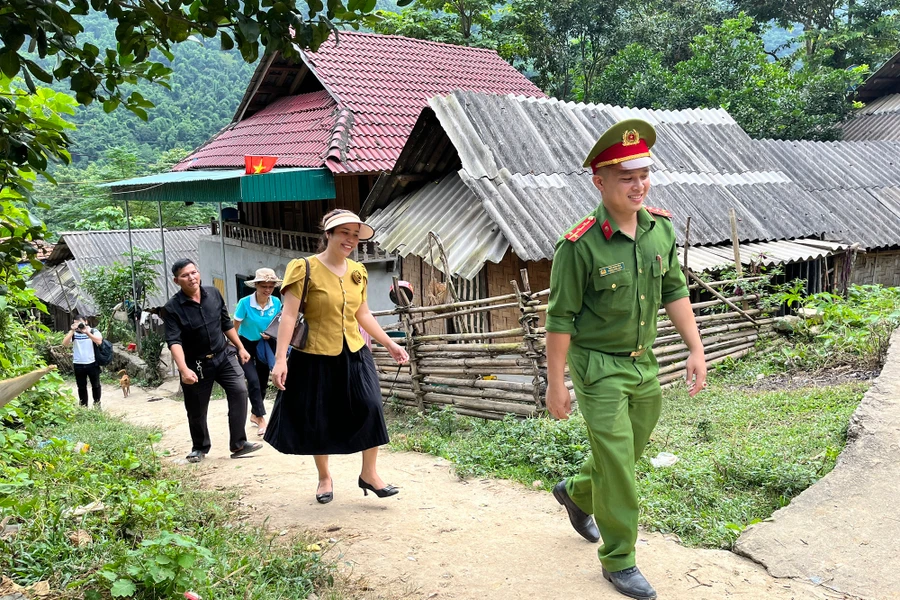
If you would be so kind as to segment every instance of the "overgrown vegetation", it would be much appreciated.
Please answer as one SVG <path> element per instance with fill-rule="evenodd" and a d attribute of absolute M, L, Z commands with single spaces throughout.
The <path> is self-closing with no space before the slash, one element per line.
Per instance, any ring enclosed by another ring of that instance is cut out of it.
<path fill-rule="evenodd" d="M 643 527 L 678 535 L 688 545 L 728 548 L 747 525 L 766 518 L 831 470 L 845 444 L 849 420 L 869 384 L 850 377 L 833 385 L 817 386 L 807 383 L 770 389 L 763 379 L 772 376 L 790 379 L 793 372 L 843 366 L 845 371 L 877 369 L 882 364 L 889 336 L 900 322 L 900 290 L 875 286 L 852 286 L 846 299 L 832 294 L 802 295 L 802 282 L 779 285 L 769 308 L 784 305 L 818 309 L 822 321 L 798 319 L 796 331 L 772 345 L 760 344 L 757 354 L 739 361 L 727 360 L 711 370 L 708 389 L 691 400 L 680 385 L 665 390 L 663 415 L 637 468 Z M 453 461 L 460 477 L 500 476 L 549 489 L 558 481 L 575 473 L 590 453 L 584 422 L 577 410 L 567 422 L 544 419 L 490 421 L 458 416 L 451 407 L 419 414 L 397 407 L 397 418 L 390 421 L 393 448 L 436 454 Z M 671 452 L 680 458 L 674 466 L 655 469 L 648 460 L 660 452 Z"/>
<path fill-rule="evenodd" d="M 90 600 L 113 597 L 149 599 L 180 597 L 185 591 L 193 591 L 205 598 L 264 599 L 305 598 L 312 592 L 333 594 L 334 571 L 310 538 L 279 538 L 261 528 L 241 523 L 234 496 L 205 491 L 163 470 L 153 445 L 161 435 L 126 424 L 95 411 L 73 411 L 71 398 L 60 395 L 48 404 L 46 390 L 38 390 L 12 411 L 4 411 L 0 440 L 0 513 L 7 527 L 18 526 L 18 533 L 3 536 L 0 546 L 0 569 L 21 585 L 47 580 L 53 590 L 68 590 Z M 29 404 L 40 397 L 44 404 L 39 411 Z"/>
<path fill-rule="evenodd" d="M 132 277 L 132 271 L 129 253 L 123 253 L 124 262 L 114 261 L 112 265 L 87 268 L 81 271 L 82 286 L 94 301 L 99 315 L 98 327 L 106 338 L 118 341 L 127 341 L 133 339 L 134 333 L 133 325 L 146 298 L 157 290 L 155 265 L 161 264 L 160 260 L 153 256 L 157 253 L 134 248 L 134 281 Z M 120 304 L 124 306 L 129 322 L 118 321 L 114 316 L 115 309 Z M 137 293 L 139 306 L 135 308 L 133 298 L 133 286 Z"/>

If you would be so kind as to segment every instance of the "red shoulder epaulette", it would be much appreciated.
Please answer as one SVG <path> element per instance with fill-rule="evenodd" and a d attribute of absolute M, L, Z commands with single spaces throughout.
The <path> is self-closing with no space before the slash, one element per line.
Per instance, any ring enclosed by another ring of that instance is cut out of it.
<path fill-rule="evenodd" d="M 660 208 L 645 206 L 646 209 L 650 214 L 665 217 L 671 219 L 673 214 L 670 211 Z"/>
<path fill-rule="evenodd" d="M 596 218 L 593 216 L 587 216 L 584 220 L 574 227 L 567 233 L 564 235 L 565 239 L 571 242 L 575 242 L 596 223 Z"/>

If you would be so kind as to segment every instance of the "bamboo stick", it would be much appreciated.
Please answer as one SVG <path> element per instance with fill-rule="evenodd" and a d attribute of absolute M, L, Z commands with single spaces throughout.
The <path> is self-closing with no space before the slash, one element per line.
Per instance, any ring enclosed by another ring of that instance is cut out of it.
<path fill-rule="evenodd" d="M 742 336 L 738 338 L 726 340 L 716 343 L 704 344 L 704 351 L 712 354 L 720 350 L 750 343 L 754 343 L 759 339 L 759 335 L 754 334 L 747 336 Z M 674 354 L 667 355 L 663 358 L 658 359 L 659 366 L 667 365 L 687 359 L 690 355 L 690 351 L 684 350 Z"/>
<path fill-rule="evenodd" d="M 705 350 L 717 344 L 746 338 L 746 339 L 758 337 L 759 333 L 755 328 L 749 331 L 725 332 L 717 335 L 701 338 Z M 687 350 L 687 344 L 682 343 L 680 344 L 675 344 L 658 347 L 654 346 L 653 351 L 659 361 L 664 360 L 661 358 L 681 351 Z"/>
<path fill-rule="evenodd" d="M 430 312 L 445 312 L 462 308 L 468 308 L 478 306 L 489 305 L 495 303 L 517 299 L 514 293 L 509 294 L 481 299 L 472 300 L 450 303 L 439 305 L 416 307 L 412 306 L 407 310 L 411 314 L 422 314 Z M 388 316 L 392 314 L 399 314 L 396 308 L 391 310 L 375 311 L 371 312 L 375 317 Z M 549 295 L 549 288 L 541 291 L 530 294 L 530 298 L 534 299 Z"/>
<path fill-rule="evenodd" d="M 761 329 L 773 323 L 775 319 L 763 319 L 756 322 L 760 325 L 757 327 L 744 320 L 718 325 L 714 327 L 709 327 L 698 329 L 701 337 L 728 331 L 735 331 L 747 329 Z M 654 344 L 654 348 L 659 348 L 668 345 L 673 342 L 678 342 L 682 337 L 676 332 L 662 336 L 658 336 Z M 670 331 L 675 331 L 673 327 Z"/>
<path fill-rule="evenodd" d="M 426 393 L 431 392 L 456 397 L 476 398 L 496 401 L 499 400 L 506 400 L 527 403 L 534 407 L 533 397 L 530 392 L 524 393 L 491 389 L 482 389 L 463 387 L 442 386 L 432 385 L 426 381 L 422 383 L 421 387 Z"/>
<path fill-rule="evenodd" d="M 505 353 L 524 353 L 527 349 L 525 345 L 521 343 L 485 343 L 481 344 L 432 344 L 416 345 L 417 356 L 427 357 L 429 354 L 442 353 L 446 352 L 455 354 L 464 353 L 484 353 L 488 352 Z"/>
<path fill-rule="evenodd" d="M 541 369 L 541 363 L 547 361 L 544 353 L 545 343 L 540 344 L 536 342 L 534 335 L 537 329 L 538 318 L 536 313 L 525 314 L 526 306 L 533 304 L 527 295 L 530 294 L 530 284 L 527 269 L 521 269 L 520 273 L 523 283 L 525 294 L 521 292 L 516 281 L 510 281 L 513 287 L 523 315 L 519 320 L 526 333 L 524 341 L 526 355 L 530 359 L 533 375 L 531 392 L 536 409 L 544 408 L 543 395 L 546 388 L 546 371 Z"/>
<path fill-rule="evenodd" d="M 416 345 L 413 338 L 415 330 L 411 323 L 410 315 L 405 311 L 409 309 L 409 300 L 404 293 L 400 290 L 398 278 L 393 276 L 393 288 L 396 292 L 396 296 L 399 300 L 405 310 L 401 315 L 401 320 L 404 325 L 404 330 L 406 334 L 407 348 L 407 352 L 409 356 L 409 367 L 412 378 L 412 388 L 416 398 L 417 406 L 418 410 L 424 410 L 424 393 L 420 388 L 418 378 L 417 352 Z"/>
<path fill-rule="evenodd" d="M 743 319 L 739 313 L 733 312 L 729 312 L 725 313 L 720 313 L 696 316 L 694 320 L 698 323 L 731 319 L 737 320 L 739 319 L 743 321 Z M 661 321 L 658 321 L 657 326 L 658 331 L 667 328 L 671 328 L 673 325 L 671 320 L 665 320 Z M 748 314 L 755 315 L 763 313 L 760 309 L 753 309 L 746 311 Z"/>
<path fill-rule="evenodd" d="M 762 280 L 765 277 L 758 276 L 754 277 L 746 277 L 738 279 L 733 279 L 710 282 L 706 283 L 711 287 L 720 287 L 731 284 L 736 284 L 744 282 L 750 282 Z M 699 289 L 699 285 L 695 283 L 687 285 L 689 289 Z"/>
<path fill-rule="evenodd" d="M 416 338 L 417 342 L 450 341 L 465 341 L 485 339 L 492 339 L 512 337 L 521 337 L 526 333 L 522 327 L 513 329 L 493 332 L 489 332 L 462 334 L 441 334 L 417 336 Z M 541 328 L 532 333 L 544 333 L 545 329 Z"/>
<path fill-rule="evenodd" d="M 532 404 L 526 404 L 510 402 L 494 401 L 484 399 L 464 397 L 455 397 L 449 395 L 429 392 L 425 394 L 425 402 L 444 405 L 451 405 L 467 409 L 472 409 L 486 411 L 493 411 L 501 413 L 510 413 L 523 416 L 531 416 L 537 413 Z M 392 395 L 399 398 L 410 400 L 415 400 L 415 393 L 402 391 L 399 392 L 395 389 Z M 387 392 L 387 388 L 382 388 L 382 395 Z"/>
<path fill-rule="evenodd" d="M 747 348 L 752 348 L 756 342 L 751 342 L 749 343 L 737 345 L 721 351 L 707 355 L 706 356 L 707 363 L 711 360 L 722 356 L 726 356 L 731 353 Z M 659 373 L 660 375 L 673 372 L 683 368 L 686 366 L 686 359 L 678 362 L 672 363 L 660 368 Z"/>
<path fill-rule="evenodd" d="M 694 303 L 691 305 L 693 310 L 695 311 L 717 305 L 722 304 L 722 300 L 716 299 L 716 300 Z M 750 294 L 752 295 L 736 296 L 726 298 L 730 301 L 736 301 L 745 299 L 749 301 L 752 300 L 759 300 L 760 296 L 757 294 Z M 657 312 L 659 316 L 666 315 L 664 307 Z"/>
<path fill-rule="evenodd" d="M 693 273 L 692 271 L 688 270 L 688 275 L 704 288 L 730 307 L 755 324 L 754 319 L 744 311 L 746 310 L 740 308 L 721 294 L 709 286 Z M 747 304 L 746 299 L 743 304 Z"/>
<path fill-rule="evenodd" d="M 737 360 L 747 355 L 753 351 L 753 348 L 751 347 L 736 352 L 732 354 L 726 355 L 712 360 L 708 360 L 706 364 L 709 367 L 722 362 L 730 358 Z M 677 380 L 684 377 L 684 373 L 676 372 L 659 377 L 661 387 L 669 387 L 675 384 Z"/>
<path fill-rule="evenodd" d="M 508 413 L 502 413 L 455 407 L 456 414 L 462 416 L 467 416 L 485 419 L 496 420 L 501 420 L 506 417 Z M 411 407 L 416 407 L 415 402 L 411 400 L 396 398 L 395 401 L 401 405 Z M 524 415 L 513 415 L 519 418 L 524 418 Z"/>
<path fill-rule="evenodd" d="M 428 375 L 426 380 L 422 382 L 426 384 L 443 385 L 454 387 L 466 387 L 482 389 L 493 389 L 517 392 L 531 392 L 532 388 L 531 384 L 494 380 L 484 380 L 473 378 L 466 379 L 456 378 L 433 377 Z M 379 373 L 379 380 L 391 382 L 394 378 L 389 374 L 385 374 Z M 411 381 L 411 377 L 407 375 L 402 375 L 398 378 L 398 382 L 407 382 Z"/>

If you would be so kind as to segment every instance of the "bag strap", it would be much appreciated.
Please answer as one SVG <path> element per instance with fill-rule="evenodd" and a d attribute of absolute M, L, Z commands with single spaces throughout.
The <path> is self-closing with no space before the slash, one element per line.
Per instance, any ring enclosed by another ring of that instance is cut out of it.
<path fill-rule="evenodd" d="M 309 261 L 306 257 L 302 257 L 306 267 L 302 293 L 300 305 L 298 310 L 299 314 L 304 314 L 306 304 L 309 285 L 310 275 L 310 265 Z"/>

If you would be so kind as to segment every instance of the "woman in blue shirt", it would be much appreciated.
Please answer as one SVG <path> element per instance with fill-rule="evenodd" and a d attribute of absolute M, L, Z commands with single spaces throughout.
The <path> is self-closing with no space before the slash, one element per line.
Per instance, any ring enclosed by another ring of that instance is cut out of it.
<path fill-rule="evenodd" d="M 274 359 L 275 340 L 270 338 L 263 333 L 267 327 L 281 310 L 282 304 L 278 298 L 273 296 L 275 288 L 282 282 L 272 269 L 262 268 L 257 270 L 254 279 L 244 282 L 247 286 L 255 289 L 255 293 L 243 298 L 238 302 L 234 317 L 234 325 L 246 350 L 252 359 L 242 365 L 248 384 L 248 390 L 251 407 L 250 421 L 258 427 L 258 435 L 265 435 L 266 425 L 264 400 L 269 378 L 270 365 L 267 360 L 260 358 L 262 348 L 257 348 L 260 343 L 267 345 L 271 350 L 267 355 Z"/>

